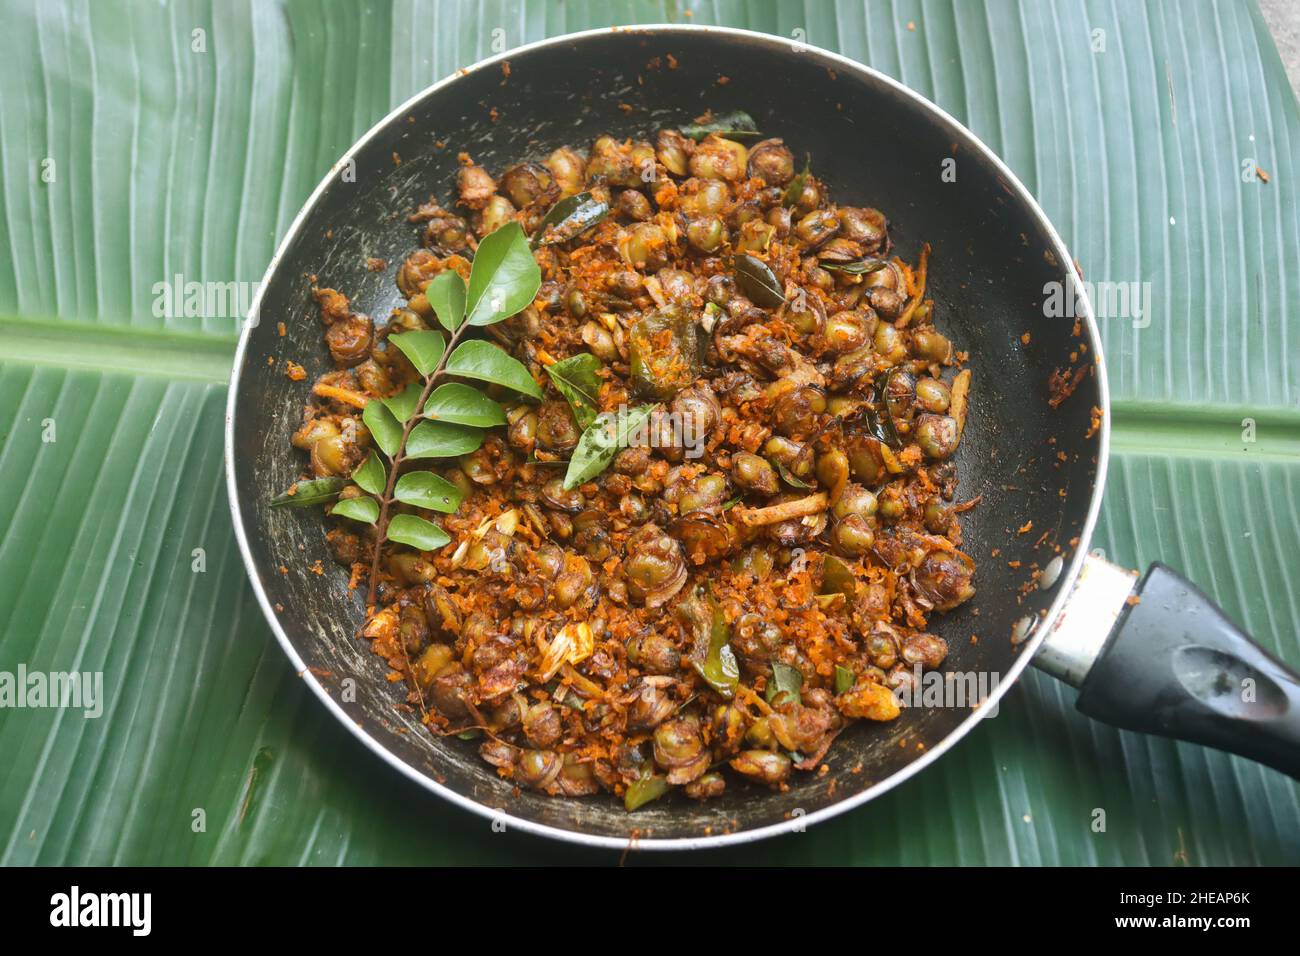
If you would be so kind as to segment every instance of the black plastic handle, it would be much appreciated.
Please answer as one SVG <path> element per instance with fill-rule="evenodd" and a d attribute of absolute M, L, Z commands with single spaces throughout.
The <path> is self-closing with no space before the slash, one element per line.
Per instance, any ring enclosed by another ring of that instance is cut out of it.
<path fill-rule="evenodd" d="M 1158 562 L 1152 565 L 1135 589 L 1140 600 L 1125 608 L 1081 688 L 1077 706 L 1082 713 L 1116 726 L 1204 744 L 1253 759 L 1300 780 L 1300 676 L 1259 647 L 1202 592 L 1177 572 Z"/>

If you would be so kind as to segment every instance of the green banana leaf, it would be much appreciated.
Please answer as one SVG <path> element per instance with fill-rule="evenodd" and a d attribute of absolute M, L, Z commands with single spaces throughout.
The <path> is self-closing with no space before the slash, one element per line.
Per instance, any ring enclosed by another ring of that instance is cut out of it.
<path fill-rule="evenodd" d="M 354 139 L 393 105 L 461 66 L 520 43 L 582 28 L 639 22 L 718 23 L 756 29 L 836 50 L 898 78 L 957 116 L 998 151 L 1041 201 L 1091 279 L 1151 284 L 1143 316 L 1102 320 L 1115 398 L 1115 460 L 1096 546 L 1133 567 L 1162 558 L 1201 583 L 1273 653 L 1300 666 L 1295 548 L 1300 538 L 1300 111 L 1257 8 L 1244 0 L 880 0 L 649 2 L 367 0 L 363 2 L 0 0 L 0 170 L 0 489 L 0 669 L 103 671 L 103 715 L 53 709 L 0 709 L 0 863 L 471 863 L 617 861 L 617 857 L 503 832 L 428 795 L 372 757 L 305 691 L 272 638 L 247 587 L 227 512 L 221 456 L 224 386 L 238 330 L 237 319 L 168 317 L 156 304 L 176 275 L 255 283 L 306 194 Z M 1073 691 L 1031 672 L 978 730 L 933 768 L 869 806 L 802 834 L 692 858 L 712 862 L 911 864 L 1256 864 L 1300 861 L 1300 787 L 1278 774 L 1224 754 L 1108 729 L 1073 712 Z"/>

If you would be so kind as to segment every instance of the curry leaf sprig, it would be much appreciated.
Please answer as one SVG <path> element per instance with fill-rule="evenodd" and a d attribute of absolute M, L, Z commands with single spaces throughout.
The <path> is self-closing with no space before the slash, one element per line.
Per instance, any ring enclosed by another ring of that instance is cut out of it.
<path fill-rule="evenodd" d="M 470 330 L 501 322 L 532 304 L 542 280 L 532 249 L 586 231 L 608 213 L 608 206 L 582 194 L 557 204 L 531 243 L 517 222 L 511 222 L 485 237 L 477 248 L 468 284 L 454 270 L 440 272 L 423 290 L 443 330 L 419 330 L 389 335 L 388 342 L 404 354 L 419 375 L 401 393 L 368 401 L 361 416 L 376 446 L 349 478 L 329 477 L 304 481 L 270 503 L 272 507 L 333 503 L 329 513 L 376 526 L 369 576 L 367 606 L 374 608 L 384 544 L 391 541 L 429 552 L 450 543 L 450 536 L 438 524 L 412 513 L 391 514 L 394 503 L 446 514 L 455 513 L 464 495 L 456 485 L 431 471 L 402 469 L 406 463 L 419 460 L 456 458 L 480 449 L 485 430 L 508 423 L 500 404 L 459 378 L 505 387 L 531 399 L 543 399 L 542 390 L 524 365 L 492 342 L 465 337 Z M 601 413 L 599 399 L 603 363 L 593 355 L 580 353 L 545 367 L 549 380 L 568 402 L 583 433 L 566 467 L 565 488 L 572 488 L 598 475 L 646 425 L 657 405 L 648 405 Z"/>
<path fill-rule="evenodd" d="M 493 343 L 464 337 L 468 331 L 501 322 L 532 304 L 541 284 L 541 273 L 522 228 L 514 221 L 489 234 L 478 246 L 468 284 L 451 269 L 437 275 L 424 291 L 448 337 L 436 330 L 420 330 L 391 335 L 388 341 L 408 358 L 420 377 L 399 394 L 368 402 L 361 416 L 377 447 L 350 476 L 360 493 L 339 499 L 330 512 L 376 526 L 376 534 L 370 569 L 367 605 L 374 606 L 384 542 L 392 541 L 429 552 L 450 542 L 450 536 L 437 524 L 415 514 L 390 514 L 395 502 L 441 513 L 454 513 L 463 498 L 457 486 L 430 471 L 400 471 L 407 461 L 454 458 L 477 451 L 484 439 L 484 430 L 507 422 L 499 404 L 474 387 L 448 378 L 471 379 L 501 386 L 538 400 L 543 393 L 524 365 Z"/>

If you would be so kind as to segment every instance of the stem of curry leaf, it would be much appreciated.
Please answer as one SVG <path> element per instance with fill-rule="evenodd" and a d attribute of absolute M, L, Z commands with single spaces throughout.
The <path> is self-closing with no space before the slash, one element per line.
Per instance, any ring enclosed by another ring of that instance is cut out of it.
<path fill-rule="evenodd" d="M 379 565 L 389 519 L 389 513 L 399 469 L 404 460 L 404 455 L 409 435 L 421 416 L 421 412 L 434 386 L 442 375 L 448 358 L 469 325 L 469 321 L 462 321 L 461 325 L 453 332 L 436 367 L 427 377 L 414 414 L 405 421 L 399 445 L 392 458 L 384 492 L 380 500 L 380 513 L 375 525 L 376 535 L 370 570 L 366 605 L 368 616 L 376 601 Z"/>

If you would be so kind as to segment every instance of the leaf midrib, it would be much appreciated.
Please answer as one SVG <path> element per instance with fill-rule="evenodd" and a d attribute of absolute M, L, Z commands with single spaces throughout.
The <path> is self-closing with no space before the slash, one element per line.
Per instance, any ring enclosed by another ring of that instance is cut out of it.
<path fill-rule="evenodd" d="M 0 317 L 0 338 L 4 343 L 2 361 L 58 368 L 89 369 L 131 375 L 224 384 L 229 381 L 236 341 L 235 337 L 165 329 L 95 325 L 69 321 Z M 1300 409 L 1210 405 L 1122 400 L 1112 402 L 1112 445 L 1115 453 L 1254 461 L 1300 461 Z M 1255 441 L 1242 440 L 1247 421 L 1254 421 Z"/>
<path fill-rule="evenodd" d="M 234 337 L 209 335 L 166 329 L 147 329 L 130 326 L 93 325 L 69 321 L 0 316 L 0 361 L 61 368 L 87 369 L 180 380 L 224 383 L 229 380 L 236 342 Z"/>

